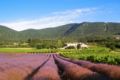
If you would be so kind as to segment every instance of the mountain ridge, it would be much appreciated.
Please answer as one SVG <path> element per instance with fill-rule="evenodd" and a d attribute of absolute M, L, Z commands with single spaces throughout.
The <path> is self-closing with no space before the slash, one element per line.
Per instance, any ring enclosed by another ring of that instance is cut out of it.
<path fill-rule="evenodd" d="M 104 37 L 109 36 L 116 35 L 120 35 L 120 23 L 110 22 L 84 22 L 82 23 L 72 23 L 68 24 L 55 27 L 48 28 L 42 29 L 27 29 L 22 31 L 18 31 L 14 30 L 2 25 L 0 25 L 0 40 L 26 40 L 31 38 L 32 39 L 54 39 L 66 37 L 69 38 L 77 38 L 89 36 L 89 37 L 100 36 Z"/>

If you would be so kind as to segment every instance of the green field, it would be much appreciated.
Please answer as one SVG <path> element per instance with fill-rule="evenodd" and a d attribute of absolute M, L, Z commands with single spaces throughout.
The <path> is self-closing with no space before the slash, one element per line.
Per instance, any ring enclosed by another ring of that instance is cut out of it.
<path fill-rule="evenodd" d="M 0 53 L 14 53 L 12 54 L 17 53 L 36 53 L 34 52 L 39 53 L 37 52 L 42 53 L 51 53 L 51 52 L 56 50 L 48 49 L 43 49 L 29 48 L 0 48 Z"/>

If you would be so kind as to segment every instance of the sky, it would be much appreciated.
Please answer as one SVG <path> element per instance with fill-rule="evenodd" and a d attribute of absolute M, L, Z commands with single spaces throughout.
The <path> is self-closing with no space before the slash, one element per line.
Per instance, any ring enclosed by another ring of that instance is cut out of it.
<path fill-rule="evenodd" d="M 66 24 L 73 23 L 90 22 L 120 22 L 120 0 L 0 0 L 0 25 L 3 25 L 15 30 L 19 31 L 27 29 L 41 29 L 50 27 L 54 27 Z"/>

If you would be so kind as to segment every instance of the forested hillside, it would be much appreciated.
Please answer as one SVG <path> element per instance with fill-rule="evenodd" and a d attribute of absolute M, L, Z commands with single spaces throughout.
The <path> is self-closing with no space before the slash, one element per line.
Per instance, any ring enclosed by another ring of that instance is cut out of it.
<path fill-rule="evenodd" d="M 16 31 L 1 25 L 0 28 L 0 40 L 21 40 L 36 39 L 51 39 L 64 38 L 71 39 L 69 38 L 78 39 L 87 37 L 91 38 L 98 37 L 104 38 L 102 37 L 110 37 L 114 35 L 120 35 L 120 23 L 116 23 L 108 22 L 110 23 L 98 22 L 84 22 L 82 23 L 76 23 L 68 24 L 52 28 L 40 29 L 39 30 L 31 29 L 26 30 L 22 31 Z"/>

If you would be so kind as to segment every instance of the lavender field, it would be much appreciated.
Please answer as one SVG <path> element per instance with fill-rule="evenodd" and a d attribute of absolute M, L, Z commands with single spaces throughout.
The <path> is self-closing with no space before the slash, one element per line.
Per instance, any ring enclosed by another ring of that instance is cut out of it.
<path fill-rule="evenodd" d="M 93 63 L 88 61 L 80 60 L 72 60 L 68 58 L 65 58 L 57 54 L 0 54 L 0 80 L 120 80 L 120 67 L 116 65 L 111 65 L 99 63 Z"/>

